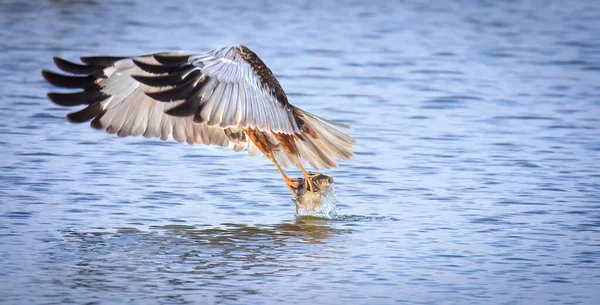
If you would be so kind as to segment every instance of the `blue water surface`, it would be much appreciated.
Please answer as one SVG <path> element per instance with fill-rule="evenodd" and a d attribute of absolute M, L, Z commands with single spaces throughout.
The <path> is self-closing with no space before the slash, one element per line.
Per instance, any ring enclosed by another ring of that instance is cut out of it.
<path fill-rule="evenodd" d="M 0 2 L 0 297 L 1 304 L 567 304 L 600 304 L 600 1 L 240 1 L 53 1 L 4 1 Z M 273 69 L 292 103 L 317 114 L 352 125 L 351 134 L 358 140 L 355 157 L 324 173 L 335 177 L 339 219 L 296 219 L 289 193 L 276 169 L 265 159 L 216 147 L 193 146 L 142 138 L 121 138 L 65 121 L 67 110 L 49 102 L 44 95 L 53 88 L 43 81 L 39 70 L 53 68 L 52 55 L 74 60 L 83 55 L 131 55 L 170 50 L 202 51 L 233 44 L 245 44 L 255 51 Z"/>

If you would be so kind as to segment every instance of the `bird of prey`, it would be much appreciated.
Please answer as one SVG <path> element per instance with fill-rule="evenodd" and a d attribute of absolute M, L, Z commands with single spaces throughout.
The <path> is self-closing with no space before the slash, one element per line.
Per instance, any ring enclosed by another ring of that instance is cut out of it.
<path fill-rule="evenodd" d="M 48 93 L 49 99 L 60 106 L 86 106 L 67 115 L 68 120 L 75 123 L 91 121 L 91 126 L 119 136 L 135 136 L 156 137 L 166 141 L 170 136 L 178 142 L 225 146 L 232 146 L 235 151 L 246 149 L 253 156 L 263 154 L 273 162 L 282 175 L 292 194 L 297 195 L 298 179 L 288 177 L 282 168 L 294 164 L 301 170 L 309 190 L 316 191 L 311 179 L 319 175 L 307 172 L 301 162 L 308 162 L 314 169 L 337 167 L 336 159 L 347 159 L 353 156 L 354 139 L 339 129 L 350 129 L 348 125 L 321 118 L 291 104 L 280 84 L 271 71 L 255 53 L 245 46 L 238 45 L 213 50 L 200 54 L 192 54 L 180 52 L 166 52 L 130 57 L 101 56 L 81 57 L 81 64 L 55 57 L 54 62 L 59 69 L 71 75 L 66 75 L 45 70 L 41 73 L 48 82 L 58 87 L 84 89 L 76 92 Z"/>

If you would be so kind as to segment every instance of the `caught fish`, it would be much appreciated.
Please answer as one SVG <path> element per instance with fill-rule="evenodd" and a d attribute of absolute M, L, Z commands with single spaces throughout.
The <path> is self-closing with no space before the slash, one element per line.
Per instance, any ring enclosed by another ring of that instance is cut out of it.
<path fill-rule="evenodd" d="M 335 216 L 335 192 L 333 188 L 334 179 L 329 176 L 321 174 L 317 174 L 313 176 L 312 181 L 313 192 L 309 190 L 306 180 L 302 178 L 298 178 L 298 183 L 295 190 L 297 195 L 292 200 L 295 205 L 297 215 L 304 216 L 313 216 L 330 218 Z"/>

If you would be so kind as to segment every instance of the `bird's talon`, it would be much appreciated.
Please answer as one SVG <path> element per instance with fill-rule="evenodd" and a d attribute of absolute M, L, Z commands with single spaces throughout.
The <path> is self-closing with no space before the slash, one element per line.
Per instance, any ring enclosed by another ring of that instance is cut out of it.
<path fill-rule="evenodd" d="M 319 173 L 313 174 L 310 172 L 307 173 L 309 174 L 305 176 L 304 180 L 308 183 L 307 185 L 307 189 L 312 192 L 317 192 L 313 183 L 313 179 L 317 177 L 323 175 Z"/>
<path fill-rule="evenodd" d="M 298 194 L 299 183 L 299 179 L 297 178 L 286 178 L 285 180 L 286 184 L 294 196 L 297 196 Z"/>

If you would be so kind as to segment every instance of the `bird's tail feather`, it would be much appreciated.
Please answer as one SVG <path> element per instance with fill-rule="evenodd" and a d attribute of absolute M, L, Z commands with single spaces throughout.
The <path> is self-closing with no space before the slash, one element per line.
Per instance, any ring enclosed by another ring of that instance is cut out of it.
<path fill-rule="evenodd" d="M 310 163 L 315 169 L 337 167 L 336 159 L 341 160 L 351 158 L 354 154 L 353 147 L 356 142 L 354 138 L 336 128 L 351 129 L 348 125 L 325 119 L 298 108 L 294 107 L 295 114 L 298 119 L 302 134 L 297 135 L 298 150 L 301 157 Z"/>

